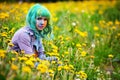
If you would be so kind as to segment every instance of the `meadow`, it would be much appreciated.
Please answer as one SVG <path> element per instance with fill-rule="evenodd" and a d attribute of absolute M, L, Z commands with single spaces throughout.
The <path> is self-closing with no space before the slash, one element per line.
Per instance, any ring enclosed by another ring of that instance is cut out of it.
<path fill-rule="evenodd" d="M 0 3 L 0 80 L 119 80 L 120 78 L 120 7 L 117 5 L 120 3 L 114 0 L 112 1 L 81 1 L 83 2 L 77 1 L 75 2 L 71 1 L 67 2 L 45 3 L 40 3 L 43 5 L 47 7 L 50 11 L 52 16 L 53 26 L 54 39 L 52 40 L 43 39 L 43 43 L 46 51 L 46 55 L 52 56 L 56 56 L 57 57 L 59 61 L 58 62 L 54 61 L 50 62 L 45 60 L 41 60 L 37 58 L 34 57 L 34 55 L 25 55 L 24 50 L 21 55 L 14 51 L 8 52 L 7 51 L 7 46 L 13 46 L 12 42 L 11 44 L 11 39 L 16 30 L 17 30 L 21 27 L 25 27 L 25 21 L 26 15 L 30 7 L 36 3 L 26 3 L 28 2 L 20 3 L 10 3 L 4 2 Z M 40 62 L 40 64 L 36 67 L 34 66 L 35 62 Z"/>

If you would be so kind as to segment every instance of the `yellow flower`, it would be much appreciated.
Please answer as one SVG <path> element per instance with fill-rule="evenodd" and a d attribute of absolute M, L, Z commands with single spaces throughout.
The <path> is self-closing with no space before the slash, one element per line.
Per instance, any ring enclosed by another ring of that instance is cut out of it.
<path fill-rule="evenodd" d="M 78 74 L 79 74 L 81 79 L 86 79 L 87 78 L 87 74 L 85 72 L 81 71 L 79 71 Z"/>
<path fill-rule="evenodd" d="M 55 72 L 51 69 L 49 70 L 48 71 L 48 72 L 53 74 Z"/>
<path fill-rule="evenodd" d="M 120 36 L 120 33 L 117 33 L 118 36 Z"/>
<path fill-rule="evenodd" d="M 101 14 L 102 16 L 103 12 L 102 10 L 101 10 L 99 10 L 99 14 Z"/>
<path fill-rule="evenodd" d="M 41 64 L 45 65 L 49 67 L 50 66 L 50 62 L 47 60 L 43 60 L 42 59 Z"/>
<path fill-rule="evenodd" d="M 76 47 L 80 48 L 82 46 L 79 44 L 80 43 L 76 44 Z"/>
<path fill-rule="evenodd" d="M 1 49 L 0 50 L 0 56 L 1 58 L 5 58 L 5 55 L 6 51 Z"/>
<path fill-rule="evenodd" d="M 59 51 L 55 49 L 54 50 L 53 48 L 53 52 L 56 53 Z"/>
<path fill-rule="evenodd" d="M 9 14 L 7 13 L 2 13 L 4 12 L 0 13 L 0 19 L 8 18 L 9 16 Z"/>
<path fill-rule="evenodd" d="M 10 28 L 7 27 L 3 27 L 4 30 L 8 30 Z"/>
<path fill-rule="evenodd" d="M 54 74 L 50 73 L 49 75 L 50 77 L 54 77 Z"/>
<path fill-rule="evenodd" d="M 12 58 L 12 61 L 15 61 L 16 59 L 17 58 Z"/>
<path fill-rule="evenodd" d="M 114 56 L 111 54 L 108 55 L 109 58 L 113 58 Z"/>
<path fill-rule="evenodd" d="M 115 30 L 116 28 L 116 26 L 112 26 L 112 28 L 110 29 Z"/>
<path fill-rule="evenodd" d="M 52 48 L 58 50 L 58 47 L 52 44 Z"/>
<path fill-rule="evenodd" d="M 113 25 L 113 23 L 114 22 L 110 21 L 108 23 L 109 27 L 111 25 Z"/>
<path fill-rule="evenodd" d="M 74 66 L 73 65 L 69 65 L 70 69 L 74 69 Z"/>
<path fill-rule="evenodd" d="M 1 33 L 2 38 L 3 37 L 7 37 L 7 33 L 6 32 L 2 32 L 4 33 Z"/>
<path fill-rule="evenodd" d="M 33 67 L 34 67 L 34 63 L 30 60 L 27 60 L 25 63 L 25 64 L 30 66 Z"/>
<path fill-rule="evenodd" d="M 31 57 L 28 59 L 34 62 L 36 61 L 36 58 L 35 57 Z"/>
<path fill-rule="evenodd" d="M 94 59 L 96 57 L 94 56 L 90 56 L 91 59 Z"/>
<path fill-rule="evenodd" d="M 83 51 L 82 50 L 81 55 L 82 57 L 86 56 L 87 52 Z"/>
<path fill-rule="evenodd" d="M 57 17 L 56 17 L 54 17 L 52 18 L 55 23 L 58 19 Z"/>
<path fill-rule="evenodd" d="M 84 43 L 82 43 L 82 46 L 86 47 L 86 44 Z"/>
<path fill-rule="evenodd" d="M 64 44 L 64 41 L 59 42 L 62 44 Z"/>
<path fill-rule="evenodd" d="M 97 33 L 96 32 L 95 36 L 98 37 L 101 35 Z"/>
<path fill-rule="evenodd" d="M 25 67 L 22 67 L 22 71 L 26 73 L 30 73 L 31 72 L 31 68 L 27 66 L 23 66 Z"/>
<path fill-rule="evenodd" d="M 67 55 L 70 53 L 67 51 L 65 52 L 63 53 Z"/>
<path fill-rule="evenodd" d="M 61 65 L 62 65 L 62 61 L 58 61 L 58 64 Z"/>
<path fill-rule="evenodd" d="M 63 68 L 63 66 L 58 66 L 58 71 L 61 71 Z"/>
<path fill-rule="evenodd" d="M 54 64 L 57 62 L 55 61 L 50 62 L 53 64 Z"/>
<path fill-rule="evenodd" d="M 15 45 L 12 43 L 8 43 L 9 46 L 12 47 Z"/>
<path fill-rule="evenodd" d="M 18 66 L 13 64 L 11 66 L 12 71 L 13 70 L 18 70 Z"/>
<path fill-rule="evenodd" d="M 79 34 L 79 35 L 83 37 L 87 37 L 88 35 L 88 34 L 85 30 L 84 32 L 80 31 L 77 29 L 75 29 L 75 32 Z"/>
<path fill-rule="evenodd" d="M 70 37 L 66 37 L 65 40 L 69 41 L 70 39 Z"/>
<path fill-rule="evenodd" d="M 66 65 L 62 67 L 64 68 L 62 69 L 66 70 L 70 70 L 70 67 L 67 65 Z"/>
<path fill-rule="evenodd" d="M 15 28 L 13 28 L 7 33 L 12 34 L 13 34 L 15 30 Z"/>
<path fill-rule="evenodd" d="M 95 30 L 93 31 L 98 31 L 100 29 L 96 26 L 95 25 L 93 29 Z"/>
<path fill-rule="evenodd" d="M 38 70 L 42 73 L 46 73 L 48 71 L 48 67 L 47 66 L 43 64 L 39 64 L 37 67 L 37 71 Z"/>
<path fill-rule="evenodd" d="M 120 24 L 118 20 L 116 20 L 115 23 L 117 25 L 119 25 Z"/>
<path fill-rule="evenodd" d="M 59 37 L 58 35 L 58 39 L 63 40 L 63 36 L 61 34 Z"/>

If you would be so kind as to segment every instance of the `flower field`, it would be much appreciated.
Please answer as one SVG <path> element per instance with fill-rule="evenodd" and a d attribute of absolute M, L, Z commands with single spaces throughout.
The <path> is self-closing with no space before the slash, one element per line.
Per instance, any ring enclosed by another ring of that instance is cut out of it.
<path fill-rule="evenodd" d="M 49 40 L 43 39 L 43 43 L 46 51 L 46 55 L 51 56 L 55 56 L 57 57 L 59 61 L 52 61 L 50 62 L 46 60 L 41 60 L 37 58 L 34 57 L 34 55 L 25 55 L 24 50 L 21 55 L 16 52 L 12 51 L 11 52 L 7 52 L 7 46 L 13 46 L 12 42 L 11 44 L 11 39 L 16 30 L 17 30 L 21 27 L 25 26 L 25 21 L 26 15 L 30 7 L 36 3 L 26 3 L 28 2 L 20 3 L 10 3 L 4 2 L 0 3 L 0 80 L 119 80 L 120 78 L 120 17 L 119 12 L 120 14 L 120 8 L 117 3 L 119 3 L 118 2 L 114 0 L 112 1 L 81 1 L 83 2 L 77 1 L 75 2 L 71 1 L 67 2 L 45 3 L 40 3 L 43 5 L 47 7 L 50 11 L 52 16 L 53 26 L 54 39 L 53 40 Z M 40 63 L 36 68 L 34 64 L 37 62 L 41 62 Z"/>

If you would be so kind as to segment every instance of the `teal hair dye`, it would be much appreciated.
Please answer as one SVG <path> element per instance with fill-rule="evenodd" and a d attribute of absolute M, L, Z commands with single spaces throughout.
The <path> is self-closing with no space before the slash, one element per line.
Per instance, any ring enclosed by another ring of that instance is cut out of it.
<path fill-rule="evenodd" d="M 43 38 L 47 36 L 47 35 L 52 33 L 51 19 L 51 15 L 47 8 L 46 8 L 43 6 L 39 4 L 36 4 L 32 6 L 28 12 L 27 16 L 26 17 L 26 22 L 29 27 L 34 31 L 35 35 L 38 39 L 41 37 Z M 48 21 L 47 26 L 42 30 L 37 30 L 36 25 L 36 18 L 38 17 L 46 17 Z"/>

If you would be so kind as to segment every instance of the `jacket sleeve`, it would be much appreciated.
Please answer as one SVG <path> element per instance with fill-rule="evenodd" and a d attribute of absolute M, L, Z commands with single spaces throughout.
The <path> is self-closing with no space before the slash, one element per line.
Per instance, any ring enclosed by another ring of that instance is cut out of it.
<path fill-rule="evenodd" d="M 20 34 L 18 40 L 18 45 L 20 49 L 25 51 L 26 54 L 33 54 L 34 53 L 33 48 L 31 44 L 31 40 L 30 36 L 26 33 L 22 34 Z"/>

